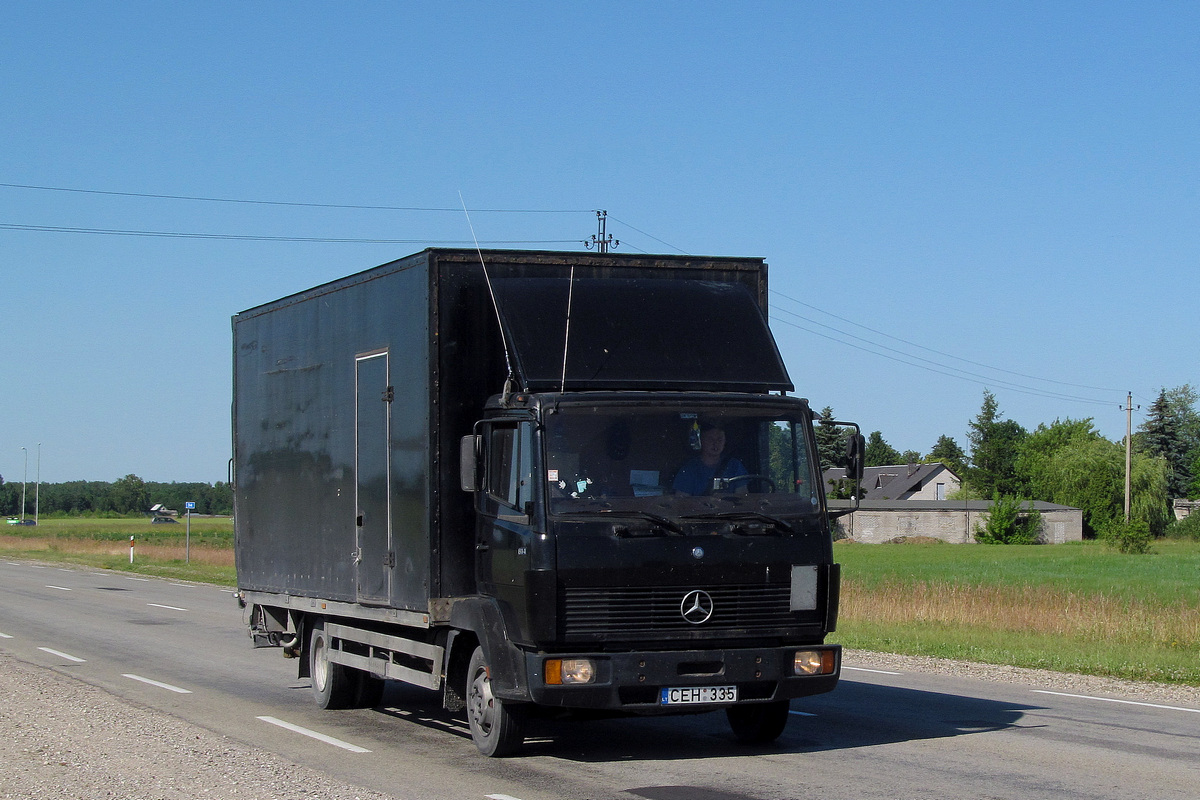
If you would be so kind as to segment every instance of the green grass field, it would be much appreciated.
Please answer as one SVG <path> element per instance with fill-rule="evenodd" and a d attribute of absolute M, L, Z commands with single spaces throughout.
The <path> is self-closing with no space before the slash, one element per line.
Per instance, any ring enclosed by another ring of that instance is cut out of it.
<path fill-rule="evenodd" d="M 236 582 L 234 567 L 232 522 L 230 518 L 192 517 L 189 536 L 185 518 L 176 524 L 152 524 L 148 517 L 124 519 L 76 518 L 42 519 L 37 526 L 5 526 L 0 529 L 0 556 L 86 565 L 94 568 L 133 572 L 233 586 Z M 134 563 L 130 564 L 130 536 L 134 539 Z"/>
<path fill-rule="evenodd" d="M 837 542 L 834 556 L 842 565 L 842 601 L 838 630 L 829 639 L 853 648 L 958 659 L 1200 686 L 1200 542 L 1161 540 L 1148 555 L 1123 555 L 1100 543 L 1030 546 L 949 545 L 940 543 L 867 545 Z M 37 527 L 0 527 L 0 557 L 60 562 L 235 586 L 231 523 L 228 518 L 193 518 L 189 559 L 185 561 L 185 524 L 157 525 L 141 519 L 44 519 Z M 134 564 L 129 564 L 129 536 L 135 537 Z"/>
<path fill-rule="evenodd" d="M 1149 555 L 1123 555 L 1098 542 L 1048 546 L 1005 546 L 929 544 L 871 545 L 837 543 L 834 557 L 842 563 L 843 585 L 839 629 L 831 639 L 850 647 L 1200 686 L 1200 543 L 1158 540 Z"/>

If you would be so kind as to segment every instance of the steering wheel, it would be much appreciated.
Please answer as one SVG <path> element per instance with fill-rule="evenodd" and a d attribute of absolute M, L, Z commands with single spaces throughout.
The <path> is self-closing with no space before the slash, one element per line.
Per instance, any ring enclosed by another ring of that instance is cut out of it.
<path fill-rule="evenodd" d="M 776 485 L 774 481 L 767 476 L 759 474 L 745 474 L 728 478 L 720 478 L 725 483 L 724 488 L 729 490 L 735 483 L 744 482 L 748 482 L 752 480 L 757 480 L 761 481 L 766 489 L 767 493 L 776 493 Z"/>

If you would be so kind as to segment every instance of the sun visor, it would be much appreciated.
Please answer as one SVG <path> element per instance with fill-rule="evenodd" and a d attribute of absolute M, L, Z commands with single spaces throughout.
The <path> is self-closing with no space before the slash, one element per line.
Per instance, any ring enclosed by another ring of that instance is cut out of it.
<path fill-rule="evenodd" d="M 636 389 L 764 392 L 774 390 L 791 391 L 793 387 L 765 319 L 749 289 L 739 284 L 673 279 L 581 279 L 525 277 L 493 280 L 493 287 L 521 386 L 530 391 L 556 390 L 563 386 L 564 348 L 566 352 L 565 390 Z"/>

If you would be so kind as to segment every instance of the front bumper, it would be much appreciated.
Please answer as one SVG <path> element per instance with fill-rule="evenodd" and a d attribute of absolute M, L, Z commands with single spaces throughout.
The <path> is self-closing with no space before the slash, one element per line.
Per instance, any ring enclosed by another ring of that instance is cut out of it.
<path fill-rule="evenodd" d="M 525 653 L 525 659 L 531 699 L 539 705 L 568 708 L 618 710 L 641 713 L 673 713 L 711 710 L 720 705 L 694 706 L 662 706 L 659 702 L 661 689 L 712 686 L 738 686 L 739 703 L 768 702 L 829 692 L 835 687 L 840 676 L 841 662 L 841 645 L 799 645 L 783 647 L 613 653 Z M 591 659 L 595 666 L 595 679 L 588 684 L 546 685 L 545 662 L 552 659 Z M 832 652 L 834 668 L 831 674 L 813 675 L 795 675 L 793 665 L 797 651 L 814 651 Z"/>

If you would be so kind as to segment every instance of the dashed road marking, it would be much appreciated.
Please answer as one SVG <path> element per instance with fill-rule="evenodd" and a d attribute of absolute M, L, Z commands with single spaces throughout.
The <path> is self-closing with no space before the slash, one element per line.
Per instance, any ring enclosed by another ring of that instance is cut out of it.
<path fill-rule="evenodd" d="M 150 685 L 180 694 L 191 694 L 191 690 L 186 689 L 166 683 L 157 681 L 134 674 L 126 673 L 122 673 L 124 677 Z"/>
<path fill-rule="evenodd" d="M 340 748 L 356 753 L 369 753 L 372 751 L 335 738 L 279 719 L 271 716 L 258 716 L 257 719 L 268 723 Z"/>
<path fill-rule="evenodd" d="M 171 610 L 185 612 L 189 609 L 167 605 L 155 603 L 147 603 L 148 606 Z"/>
<path fill-rule="evenodd" d="M 46 647 L 38 647 L 38 649 L 50 654 L 76 663 L 83 663 L 87 660 L 63 652 Z"/>
<path fill-rule="evenodd" d="M 898 676 L 904 674 L 899 672 L 880 670 L 876 669 L 860 668 L 846 666 L 842 666 L 842 671 L 853 671 Z"/>
<path fill-rule="evenodd" d="M 10 639 L 14 638 L 13 636 L 0 632 L 0 638 L 6 639 Z"/>
<path fill-rule="evenodd" d="M 1067 693 L 1045 690 L 1031 690 L 1037 693 L 1074 698 L 1139 706 L 1166 710 L 1181 711 L 1195 713 L 1200 713 L 1200 709 L 1173 706 L 1143 702 L 1110 698 Z"/>
<path fill-rule="evenodd" d="M 64 591 L 73 591 L 71 588 L 54 585 L 46 585 L 46 588 L 49 588 Z"/>

